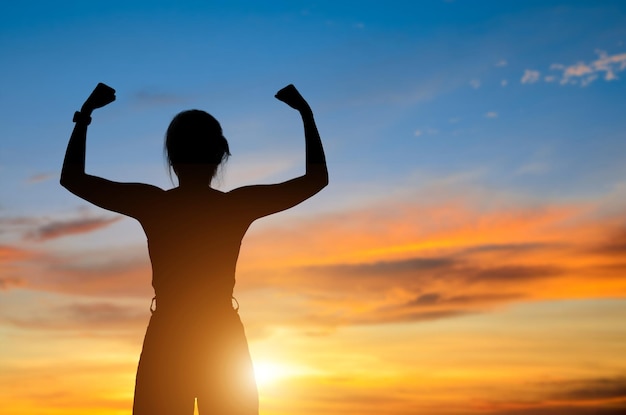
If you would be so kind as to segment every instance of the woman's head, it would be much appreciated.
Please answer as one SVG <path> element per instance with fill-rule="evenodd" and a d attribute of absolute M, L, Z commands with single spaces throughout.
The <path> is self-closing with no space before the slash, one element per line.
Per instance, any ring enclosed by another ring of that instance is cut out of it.
<path fill-rule="evenodd" d="M 181 180 L 181 175 L 201 171 L 208 171 L 210 175 L 209 180 L 215 175 L 218 166 L 230 156 L 228 143 L 222 133 L 222 129 L 218 121 L 212 115 L 200 110 L 188 110 L 180 113 L 174 117 L 167 130 L 164 147 L 164 152 L 169 166 Z"/>

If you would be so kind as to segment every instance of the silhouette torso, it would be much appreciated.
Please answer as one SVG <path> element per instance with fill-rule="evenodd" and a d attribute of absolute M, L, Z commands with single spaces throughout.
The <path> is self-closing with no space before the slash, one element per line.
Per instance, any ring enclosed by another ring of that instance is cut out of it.
<path fill-rule="evenodd" d="M 235 281 L 235 270 L 242 239 L 253 218 L 246 212 L 246 206 L 241 204 L 233 194 L 220 192 L 207 186 L 203 191 L 194 190 L 190 191 L 180 187 L 167 191 L 159 192 L 145 204 L 138 218 L 146 233 L 153 274 L 152 282 L 157 298 L 157 306 L 164 307 L 172 306 L 207 310 L 216 306 L 230 305 Z"/>

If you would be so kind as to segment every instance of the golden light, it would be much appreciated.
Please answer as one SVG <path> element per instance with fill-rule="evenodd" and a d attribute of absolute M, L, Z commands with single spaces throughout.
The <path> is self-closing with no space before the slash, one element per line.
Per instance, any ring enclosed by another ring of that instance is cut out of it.
<path fill-rule="evenodd" d="M 272 383 L 279 379 L 287 377 L 293 375 L 293 371 L 288 367 L 274 362 L 266 361 L 261 361 L 257 362 L 254 362 L 254 366 L 255 378 L 258 386 L 264 386 Z"/>

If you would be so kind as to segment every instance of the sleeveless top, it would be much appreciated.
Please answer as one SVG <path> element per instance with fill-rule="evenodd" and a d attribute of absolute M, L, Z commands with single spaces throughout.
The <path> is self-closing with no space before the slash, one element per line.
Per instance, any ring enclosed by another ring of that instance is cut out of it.
<path fill-rule="evenodd" d="M 150 206 L 146 206 L 139 220 L 146 234 L 152 269 L 152 282 L 155 292 L 159 309 L 174 307 L 207 310 L 214 308 L 232 307 L 231 302 L 235 280 L 235 272 L 242 239 L 252 220 L 245 207 L 240 205 L 228 194 L 209 188 L 204 192 L 186 192 L 178 188 L 164 192 L 158 197 L 150 201 Z"/>

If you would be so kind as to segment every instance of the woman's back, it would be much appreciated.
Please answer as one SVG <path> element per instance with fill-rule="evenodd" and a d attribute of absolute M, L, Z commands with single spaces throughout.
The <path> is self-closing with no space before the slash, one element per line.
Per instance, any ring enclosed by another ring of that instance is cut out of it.
<path fill-rule="evenodd" d="M 180 187 L 167 191 L 157 191 L 146 201 L 145 210 L 136 216 L 146 233 L 153 274 L 153 285 L 159 306 L 170 301 L 178 303 L 196 299 L 206 303 L 217 302 L 230 302 L 235 281 L 235 270 L 242 239 L 253 218 L 250 207 L 234 194 L 217 191 L 207 186 L 200 190 L 194 188 L 192 192 Z"/>

